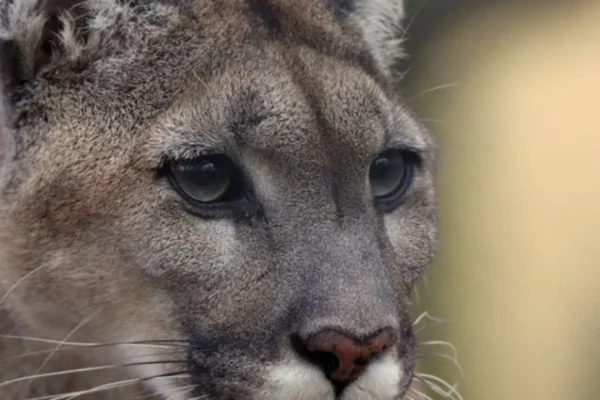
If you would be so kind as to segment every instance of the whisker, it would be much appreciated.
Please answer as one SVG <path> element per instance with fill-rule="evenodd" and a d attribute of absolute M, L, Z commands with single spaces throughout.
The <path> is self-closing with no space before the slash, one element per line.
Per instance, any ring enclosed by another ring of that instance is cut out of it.
<path fill-rule="evenodd" d="M 58 352 L 63 352 L 75 350 L 93 350 L 104 345 L 95 346 L 97 345 L 93 345 L 91 346 L 64 346 L 59 349 L 49 349 L 23 353 L 13 356 L 7 357 L 0 359 L 0 363 L 18 359 L 28 357 L 50 353 L 55 351 Z M 171 355 L 178 354 L 175 350 L 168 352 L 163 352 L 153 353 L 142 355 L 129 356 L 121 358 L 124 360 L 131 360 L 149 357 Z"/>
<path fill-rule="evenodd" d="M 457 389 L 458 385 L 459 384 L 451 385 L 446 381 L 434 375 L 423 373 L 415 373 L 415 378 L 416 378 L 428 386 L 428 388 L 435 392 L 437 394 L 445 398 L 450 398 L 458 400 L 464 400 L 460 394 Z M 444 387 L 448 389 L 444 391 Z"/>
<path fill-rule="evenodd" d="M 58 400 L 67 398 L 68 396 L 77 395 L 83 395 L 87 394 L 90 390 L 84 390 L 80 391 L 76 391 L 64 393 L 57 395 L 49 395 L 26 399 L 29 400 Z M 115 385 L 114 389 L 115 388 L 123 387 L 141 381 L 137 378 L 135 379 L 130 379 L 103 385 L 102 386 Z M 111 388 L 106 388 L 106 390 L 113 388 L 114 387 L 109 387 Z M 101 386 L 96 387 L 97 388 Z"/>
<path fill-rule="evenodd" d="M 170 391 L 169 396 L 166 400 L 170 400 L 174 394 L 187 394 L 191 392 L 195 389 L 196 389 L 197 385 L 193 384 L 195 385 L 191 385 L 185 386 L 182 388 L 175 389 Z"/>
<path fill-rule="evenodd" d="M 407 75 L 411 72 L 416 62 L 412 61 L 414 62 L 408 67 L 403 70 L 402 73 L 398 73 L 396 74 L 397 78 L 394 80 L 399 81 L 400 81 L 404 80 Z"/>
<path fill-rule="evenodd" d="M 22 377 L 17 378 L 2 382 L 0 382 L 0 387 L 3 387 L 15 383 L 30 379 L 31 378 L 38 378 L 58 376 L 65 375 L 73 373 L 82 372 L 87 372 L 103 370 L 114 368 L 116 366 L 100 366 L 98 367 L 91 367 L 76 369 L 48 373 L 33 375 Z"/>
<path fill-rule="evenodd" d="M 452 385 L 440 377 L 431 374 L 420 372 L 415 372 L 414 378 L 426 385 L 428 390 L 444 398 L 455 400 L 463 400 L 462 396 L 458 390 L 458 384 Z M 458 352 L 455 346 L 451 342 L 440 340 L 431 340 L 418 343 L 420 347 L 442 347 L 450 350 L 450 356 L 444 352 L 439 353 L 427 352 L 423 353 L 419 352 L 414 356 L 418 359 L 429 358 L 449 362 L 458 369 L 464 380 L 464 371 L 458 361 Z M 413 326 L 418 328 L 414 331 L 418 333 L 435 325 L 435 323 L 446 323 L 447 320 L 440 318 L 431 316 L 427 311 L 423 311 L 414 321 Z M 428 400 L 432 399 L 426 394 L 413 388 L 410 389 L 421 398 Z M 431 325 L 429 322 L 435 322 Z"/>
<path fill-rule="evenodd" d="M 61 342 L 57 344 L 55 348 L 48 355 L 44 360 L 41 365 L 37 368 L 33 375 L 37 375 L 45 367 L 52 357 L 62 345 L 82 327 L 89 322 L 96 313 L 94 313 L 87 317 L 76 326 L 73 330 L 69 332 Z M 29 382 L 30 386 L 33 379 Z"/>
<path fill-rule="evenodd" d="M 453 83 L 449 83 L 436 86 L 422 91 L 410 97 L 410 100 L 413 100 L 427 94 L 449 88 L 453 88 L 461 85 L 458 81 Z"/>
<path fill-rule="evenodd" d="M 192 70 L 193 75 L 197 78 L 197 79 L 203 86 L 206 90 L 208 90 L 208 86 L 203 79 L 199 76 L 195 70 Z"/>
<path fill-rule="evenodd" d="M 465 376 L 464 371 L 457 359 L 445 354 L 434 353 L 432 354 L 417 354 L 416 357 L 418 359 L 422 359 L 426 358 L 431 359 L 437 359 L 440 361 L 448 361 L 454 366 L 458 369 L 461 376 L 464 380 Z"/>
<path fill-rule="evenodd" d="M 147 357 L 166 356 L 174 356 L 180 354 L 182 354 L 178 352 L 172 351 L 171 352 L 167 352 L 153 353 L 142 355 L 135 355 L 124 357 L 123 356 L 122 360 L 129 360 L 142 359 Z"/>
<path fill-rule="evenodd" d="M 62 399 L 71 400 L 81 396 L 100 392 L 108 390 L 121 388 L 127 386 L 140 382 L 142 380 L 138 379 L 133 379 L 125 380 L 118 382 L 101 385 L 91 389 L 74 393 L 66 394 L 62 394 L 56 397 L 51 400 L 60 400 Z"/>
<path fill-rule="evenodd" d="M 449 342 L 445 341 L 437 340 L 432 340 L 430 341 L 424 341 L 419 343 L 419 346 L 441 346 L 449 348 L 452 352 L 452 356 L 457 359 L 458 359 L 458 352 L 455 346 Z"/>
<path fill-rule="evenodd" d="M 423 311 L 418 317 L 416 317 L 412 324 L 413 324 L 413 327 L 415 327 L 419 325 L 424 319 L 425 317 L 429 315 L 427 311 Z"/>
<path fill-rule="evenodd" d="M 409 22 L 402 28 L 403 32 L 401 37 L 400 40 L 403 41 L 405 40 L 408 33 L 408 32 L 417 18 L 423 10 L 424 9 L 426 4 L 427 4 L 427 0 L 421 2 L 421 4 L 419 8 L 415 13 Z"/>
<path fill-rule="evenodd" d="M 26 400 L 61 400 L 65 399 L 69 400 L 88 394 L 96 393 L 101 391 L 120 388 L 137 383 L 139 383 L 158 378 L 179 375 L 187 377 L 190 371 L 184 371 L 176 373 L 170 373 L 141 378 L 136 378 L 100 385 L 90 389 L 59 394 L 57 395 L 51 395 L 32 398 Z"/>
<path fill-rule="evenodd" d="M 166 400 L 169 400 L 172 396 L 181 392 L 185 394 L 193 390 L 198 386 L 195 384 L 191 385 L 189 385 L 169 390 L 170 393 Z M 162 395 L 158 393 L 151 393 L 153 394 L 144 395 L 136 397 L 129 400 L 140 400 L 158 396 Z"/>
<path fill-rule="evenodd" d="M 431 321 L 430 323 L 424 324 L 416 329 L 414 331 L 415 334 L 418 334 L 428 329 L 434 328 L 444 324 L 445 322 L 441 322 Z"/>
<path fill-rule="evenodd" d="M 429 320 L 438 323 L 446 323 L 447 321 L 448 320 L 439 317 L 435 317 L 430 315 L 427 311 L 424 311 L 417 317 L 413 323 L 413 327 L 414 325 L 415 327 L 425 320 Z"/>
<path fill-rule="evenodd" d="M 162 394 L 160 393 L 152 393 L 148 394 L 135 397 L 129 400 L 140 400 L 152 398 L 159 396 L 162 398 Z"/>
<path fill-rule="evenodd" d="M 21 283 L 47 265 L 43 264 L 32 270 L 27 273 L 13 284 L 7 291 L 0 299 L 0 307 L 4 302 L 10 295 Z"/>
<path fill-rule="evenodd" d="M 405 80 L 408 75 L 417 67 L 419 63 L 427 59 L 430 55 L 435 54 L 439 51 L 440 43 L 435 43 L 428 46 L 411 57 L 412 61 L 409 66 L 403 69 L 399 76 L 398 81 Z"/>
<path fill-rule="evenodd" d="M 97 346 L 66 346 L 59 349 L 52 349 L 33 351 L 19 354 L 15 356 L 7 357 L 0 359 L 0 364 L 4 362 L 15 360 L 22 358 L 36 356 L 50 353 L 54 351 L 59 352 L 64 352 L 74 350 L 91 350 L 99 347 Z M 123 357 L 122 360 L 129 360 L 142 359 L 146 357 L 164 356 L 177 354 L 176 350 L 167 352 L 154 353 Z"/>
<path fill-rule="evenodd" d="M 58 400 L 62 399 L 71 400 L 82 396 L 108 390 L 121 388 L 127 386 L 138 383 L 138 379 L 132 379 L 134 380 L 122 381 L 118 383 L 102 385 L 96 388 L 87 391 L 83 391 L 79 393 L 74 394 L 69 397 L 62 396 L 54 398 L 53 400 Z"/>
<path fill-rule="evenodd" d="M 147 362 L 112 365 L 108 365 L 82 368 L 59 371 L 47 373 L 30 375 L 9 380 L 8 381 L 0 382 L 0 387 L 4 387 L 11 384 L 24 381 L 30 379 L 34 379 L 66 375 L 86 372 L 90 372 L 136 366 L 158 364 L 166 364 L 187 363 L 187 361 L 177 360 L 164 360 L 162 361 L 155 361 Z"/>
<path fill-rule="evenodd" d="M 428 400 L 433 400 L 431 397 L 420 391 L 416 389 L 412 388 L 409 391 L 410 394 L 411 392 L 416 395 L 421 399 Z"/>
<path fill-rule="evenodd" d="M 158 340 L 136 341 L 132 341 L 108 343 L 75 342 L 63 342 L 63 341 L 15 335 L 0 335 L 0 338 L 6 339 L 23 340 L 27 341 L 51 344 L 58 344 L 62 343 L 66 345 L 78 347 L 94 347 L 113 346 L 124 345 L 136 347 L 164 348 L 181 347 L 186 347 L 189 345 L 189 341 L 185 340 Z"/>
<path fill-rule="evenodd" d="M 206 399 L 207 397 L 207 395 L 203 395 L 201 396 L 195 397 L 188 400 L 199 400 Z"/>
<path fill-rule="evenodd" d="M 403 43 L 407 38 L 408 32 L 423 10 L 428 2 L 429 1 L 425 0 L 421 2 L 418 10 L 414 14 L 408 23 L 402 28 L 403 32 L 399 40 Z M 404 70 L 397 78 L 398 81 L 402 81 L 413 68 L 418 60 L 412 62 L 412 65 L 404 69 Z"/>

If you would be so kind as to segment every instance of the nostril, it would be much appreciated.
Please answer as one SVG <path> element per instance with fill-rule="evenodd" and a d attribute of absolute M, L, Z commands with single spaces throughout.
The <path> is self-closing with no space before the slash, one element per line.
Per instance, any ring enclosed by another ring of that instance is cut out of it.
<path fill-rule="evenodd" d="M 324 371 L 327 376 L 333 374 L 339 367 L 339 361 L 335 354 L 331 353 L 316 351 L 311 354 L 312 361 L 321 367 Z"/>
<path fill-rule="evenodd" d="M 355 365 L 362 367 L 367 365 L 369 362 L 370 361 L 364 358 L 360 358 L 356 360 L 355 361 Z M 374 355 L 373 353 L 372 356 Z"/>
<path fill-rule="evenodd" d="M 331 329 L 327 329 L 318 332 L 303 342 L 298 336 L 293 341 L 294 346 L 298 352 L 308 360 L 321 367 L 328 378 L 338 386 L 347 384 L 356 378 L 368 365 L 374 358 L 394 345 L 397 339 L 397 335 L 393 329 L 383 329 L 362 340 Z"/>

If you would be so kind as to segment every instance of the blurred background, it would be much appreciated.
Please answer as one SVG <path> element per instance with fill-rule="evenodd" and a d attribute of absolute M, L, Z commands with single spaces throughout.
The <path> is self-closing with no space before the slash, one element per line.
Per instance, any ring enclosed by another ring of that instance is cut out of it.
<path fill-rule="evenodd" d="M 600 1 L 466 0 L 408 0 L 408 59 L 404 63 L 403 91 L 434 133 L 439 147 L 438 191 L 440 238 L 439 255 L 415 293 L 414 316 L 421 316 L 418 328 L 421 345 L 418 370 L 454 383 L 465 400 L 600 400 L 600 127 Z M 437 340 L 448 340 L 455 346 L 464 375 L 452 363 L 453 349 Z M 441 324 L 428 318 L 423 312 L 447 320 Z M 445 398 L 421 387 L 431 399 Z M 428 400 L 412 393 L 413 400 Z M 422 374 L 423 379 L 435 382 L 434 378 Z"/>

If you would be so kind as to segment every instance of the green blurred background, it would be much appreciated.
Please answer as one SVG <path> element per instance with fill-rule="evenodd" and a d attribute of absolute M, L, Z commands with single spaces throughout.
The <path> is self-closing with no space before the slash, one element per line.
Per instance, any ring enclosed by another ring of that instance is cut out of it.
<path fill-rule="evenodd" d="M 442 324 L 422 318 L 418 326 L 420 341 L 425 342 L 420 351 L 419 370 L 458 383 L 464 400 L 600 400 L 600 205 L 600 1 L 466 0 L 408 0 L 408 59 L 404 63 L 403 91 L 434 133 L 438 143 L 439 165 L 437 179 L 440 226 L 440 247 L 437 259 L 415 294 L 415 318 L 425 310 L 448 321 Z M 445 357 L 452 355 L 452 349 L 435 341 L 444 339 L 454 343 L 465 377 Z M 420 388 L 433 399 L 444 398 Z M 428 399 L 412 394 L 414 400 Z"/>

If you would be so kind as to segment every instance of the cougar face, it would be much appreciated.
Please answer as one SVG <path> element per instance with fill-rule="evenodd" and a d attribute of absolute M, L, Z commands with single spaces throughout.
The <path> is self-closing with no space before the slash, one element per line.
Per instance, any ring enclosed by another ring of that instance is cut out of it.
<path fill-rule="evenodd" d="M 412 378 L 415 343 L 408 312 L 410 290 L 432 257 L 435 236 L 432 176 L 434 163 L 432 139 L 394 91 L 394 58 L 400 54 L 402 3 L 394 0 L 313 1 L 203 0 L 147 1 L 93 0 L 80 3 L 3 0 L 1 53 L 4 102 L 0 180 L 0 297 L 12 323 L 30 336 L 106 345 L 78 365 L 125 365 L 122 374 L 165 398 L 315 400 L 402 399 Z M 144 357 L 145 363 L 131 363 L 132 357 Z"/>

